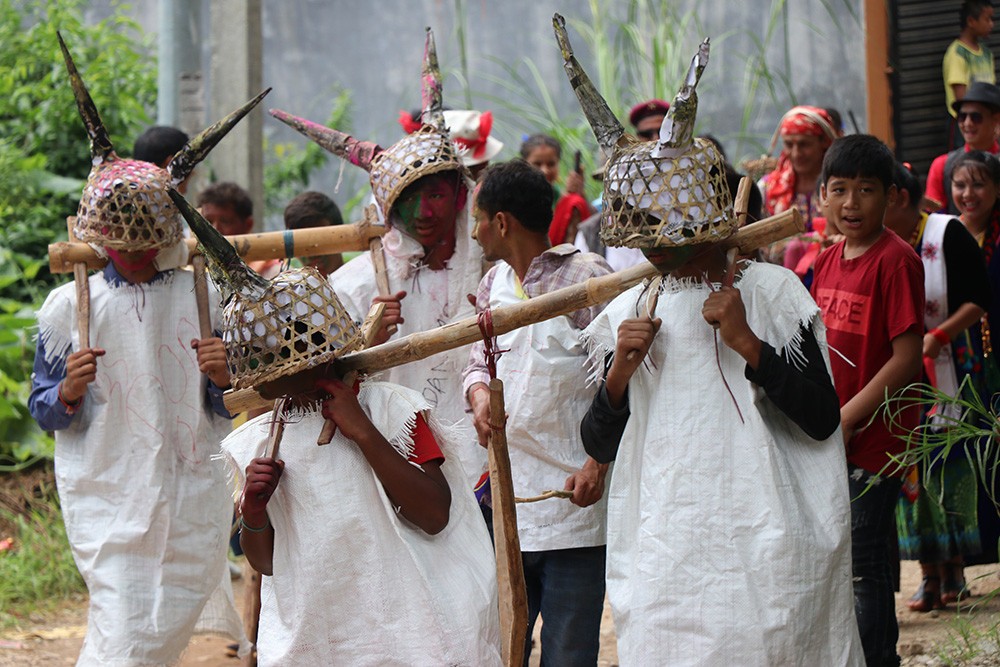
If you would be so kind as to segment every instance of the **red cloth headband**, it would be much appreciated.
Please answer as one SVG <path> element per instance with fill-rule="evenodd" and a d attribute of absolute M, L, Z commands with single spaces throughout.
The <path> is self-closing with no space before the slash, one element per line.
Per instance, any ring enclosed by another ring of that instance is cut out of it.
<path fill-rule="evenodd" d="M 780 125 L 780 134 L 797 134 L 823 137 L 828 136 L 832 139 L 829 133 L 833 128 L 833 120 L 824 109 L 810 106 L 797 106 L 790 110 L 785 116 Z M 826 128 L 816 120 L 816 115 L 828 123 Z"/>

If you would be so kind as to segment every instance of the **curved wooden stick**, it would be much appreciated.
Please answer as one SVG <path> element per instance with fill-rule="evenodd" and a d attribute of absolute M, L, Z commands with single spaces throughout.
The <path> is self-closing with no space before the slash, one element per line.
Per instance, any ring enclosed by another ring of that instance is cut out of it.
<path fill-rule="evenodd" d="M 514 500 L 517 503 L 530 503 L 537 502 L 552 498 L 571 499 L 574 492 L 562 490 L 547 490 L 538 495 L 525 498 L 519 497 L 515 497 Z"/>

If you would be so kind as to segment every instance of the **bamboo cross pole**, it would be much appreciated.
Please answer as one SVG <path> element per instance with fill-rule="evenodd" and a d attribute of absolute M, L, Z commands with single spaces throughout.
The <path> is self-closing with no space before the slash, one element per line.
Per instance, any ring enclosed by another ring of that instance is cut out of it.
<path fill-rule="evenodd" d="M 643 280 L 659 275 L 653 264 L 643 263 L 622 271 L 595 278 L 511 305 L 503 306 L 492 311 L 494 331 L 498 335 L 610 300 Z M 473 316 L 438 328 L 412 334 L 368 349 L 345 355 L 333 362 L 338 375 L 354 370 L 370 373 L 417 361 L 442 352 L 473 343 L 481 338 L 477 318 Z M 801 214 L 793 208 L 782 213 L 741 228 L 729 238 L 719 243 L 724 249 L 737 248 L 740 254 L 746 254 L 776 241 L 804 231 Z M 226 392 L 224 399 L 227 409 L 233 413 L 271 404 L 253 389 Z"/>
<path fill-rule="evenodd" d="M 386 226 L 374 225 L 364 221 L 353 224 L 230 236 L 226 237 L 234 246 L 241 257 L 247 262 L 301 256 L 312 256 L 368 250 L 371 239 L 381 237 L 387 230 Z M 102 258 L 86 243 L 67 242 L 50 244 L 48 248 L 51 273 L 67 273 L 73 271 L 74 264 L 85 263 L 88 269 L 99 269 L 107 264 L 107 260 Z M 189 258 L 200 254 L 197 248 L 198 242 L 195 237 L 185 239 Z"/>
<path fill-rule="evenodd" d="M 516 510 L 507 440 L 505 431 L 506 413 L 502 381 L 493 377 L 489 382 L 490 400 L 490 430 L 488 454 L 498 589 L 502 663 L 507 667 L 516 667 L 522 664 L 528 623 L 528 610 L 526 590 L 517 524 Z"/>

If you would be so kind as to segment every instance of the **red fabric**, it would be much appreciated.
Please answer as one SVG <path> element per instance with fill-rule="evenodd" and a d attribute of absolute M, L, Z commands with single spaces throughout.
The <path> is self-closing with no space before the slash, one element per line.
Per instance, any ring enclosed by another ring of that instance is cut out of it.
<path fill-rule="evenodd" d="M 851 260 L 843 259 L 844 241 L 836 244 L 820 255 L 815 265 L 812 293 L 820 308 L 827 328 L 831 367 L 835 385 L 842 406 L 863 389 L 892 356 L 892 340 L 909 331 L 923 332 L 924 300 L 923 264 L 910 245 L 887 229 L 878 241 L 863 255 Z M 891 431 L 880 417 L 864 430 L 855 434 L 848 444 L 847 457 L 850 463 L 871 472 L 879 472 L 889 461 L 889 454 L 900 454 L 907 446 L 897 436 L 915 428 L 919 420 L 919 408 L 905 410 L 900 420 L 902 424 Z M 856 367 L 850 366 L 840 355 L 850 360 Z M 918 372 L 913 381 L 921 380 Z"/>
<path fill-rule="evenodd" d="M 774 215 L 789 209 L 796 194 L 796 177 L 789 157 L 786 151 L 782 150 L 775 170 L 766 177 L 765 205 L 768 215 Z M 808 106 L 798 106 L 786 113 L 780 125 L 779 135 L 797 134 L 823 137 L 828 136 L 824 128 L 809 117 L 796 111 L 801 109 L 820 116 L 832 127 L 832 119 L 824 109 Z"/>
<path fill-rule="evenodd" d="M 589 204 L 583 196 L 577 193 L 567 193 L 558 200 L 548 232 L 550 243 L 554 246 L 567 242 L 573 243 L 573 239 L 566 240 L 566 233 L 574 211 L 579 214 L 579 220 L 585 219 L 591 215 L 591 210 Z"/>
<path fill-rule="evenodd" d="M 422 415 L 418 414 L 414 428 L 412 432 L 414 447 L 413 453 L 409 458 L 410 462 L 418 464 L 436 460 L 441 461 L 445 458 L 435 437 Z"/>
<path fill-rule="evenodd" d="M 411 134 L 419 129 L 423 125 L 419 120 L 414 121 L 410 113 L 406 111 L 402 110 L 399 113 L 398 123 L 407 134 Z"/>

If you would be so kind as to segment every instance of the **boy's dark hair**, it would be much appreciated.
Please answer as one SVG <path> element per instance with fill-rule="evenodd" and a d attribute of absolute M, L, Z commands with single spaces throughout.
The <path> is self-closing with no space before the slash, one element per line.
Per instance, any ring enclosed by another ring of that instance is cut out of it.
<path fill-rule="evenodd" d="M 136 139 L 133 151 L 133 158 L 139 160 L 162 166 L 188 142 L 189 138 L 186 133 L 176 128 L 168 126 L 152 126 L 146 130 Z"/>
<path fill-rule="evenodd" d="M 923 192 L 917 177 L 907 165 L 897 161 L 894 167 L 893 174 L 893 183 L 899 192 L 906 191 L 909 195 L 909 208 L 919 210 Z"/>
<path fill-rule="evenodd" d="M 335 202 L 323 193 L 314 191 L 308 191 L 300 194 L 291 200 L 284 210 L 284 223 L 286 228 L 291 230 L 343 224 L 343 219 L 340 211 Z"/>
<path fill-rule="evenodd" d="M 537 233 L 547 233 L 552 218 L 554 191 L 541 172 L 520 158 L 490 166 L 482 177 L 475 205 L 490 217 L 501 211 L 510 213 L 528 230 Z"/>
<path fill-rule="evenodd" d="M 1000 187 L 1000 159 L 990 153 L 977 150 L 972 150 L 964 153 L 957 159 L 952 170 L 952 178 L 957 173 L 959 169 L 965 167 L 991 181 L 995 186 Z"/>
<path fill-rule="evenodd" d="M 521 158 L 527 160 L 530 155 L 536 148 L 543 147 L 549 147 L 555 150 L 557 158 L 561 158 L 561 145 L 559 141 L 553 137 L 545 134 L 538 133 L 530 136 L 522 142 L 520 149 Z"/>
<path fill-rule="evenodd" d="M 253 216 L 253 202 L 248 192 L 237 184 L 230 182 L 217 182 L 207 187 L 199 193 L 196 206 L 200 207 L 206 204 L 212 204 L 218 206 L 231 206 L 238 216 L 244 219 Z"/>
<path fill-rule="evenodd" d="M 961 5 L 959 18 L 960 20 L 960 29 L 964 30 L 967 26 L 969 19 L 978 18 L 985 9 L 993 6 L 990 0 L 965 0 Z"/>
<path fill-rule="evenodd" d="M 886 191 L 893 183 L 893 174 L 895 159 L 890 149 L 880 140 L 872 135 L 862 134 L 855 134 L 836 139 L 824 155 L 820 183 L 827 184 L 830 178 L 873 178 L 881 182 Z"/>

